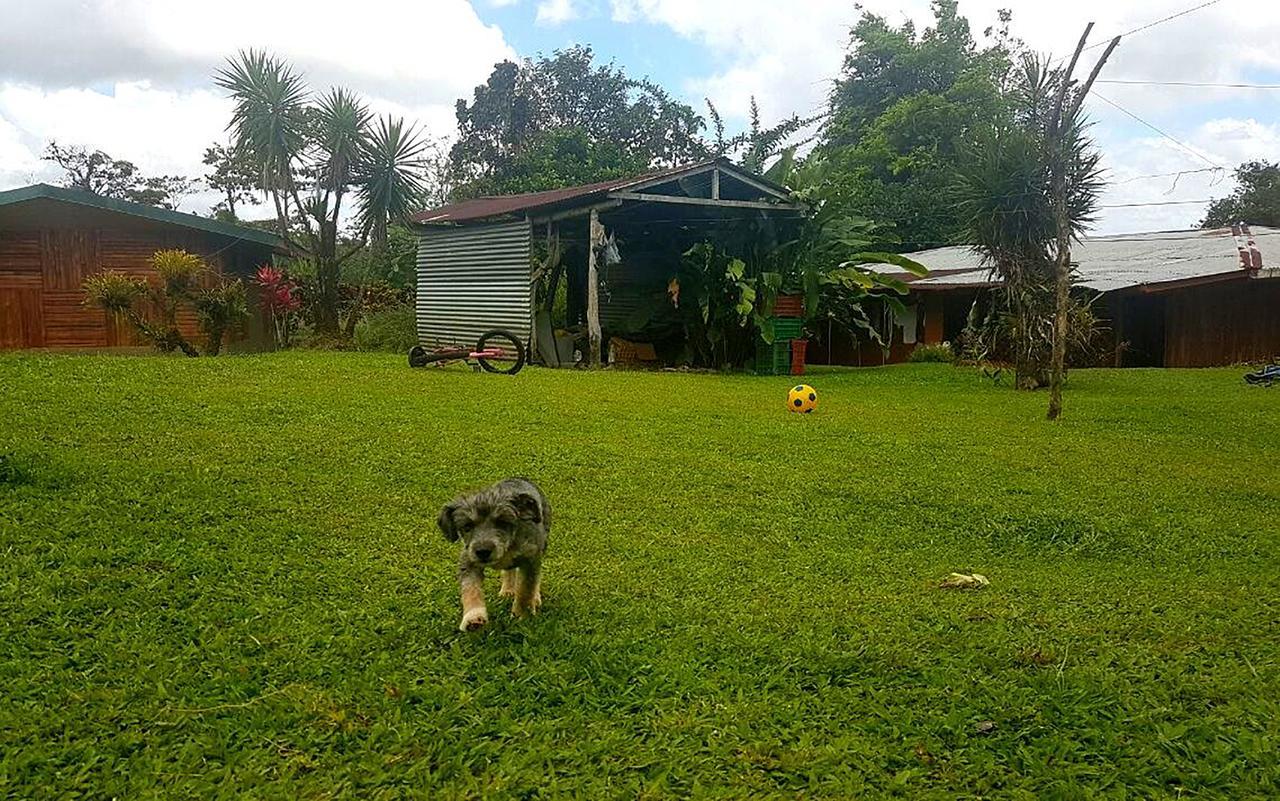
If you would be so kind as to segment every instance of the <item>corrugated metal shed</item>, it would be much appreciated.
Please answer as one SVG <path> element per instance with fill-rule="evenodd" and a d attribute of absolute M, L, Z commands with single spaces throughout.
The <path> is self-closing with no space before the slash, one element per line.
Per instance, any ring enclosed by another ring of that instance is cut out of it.
<path fill-rule="evenodd" d="M 720 158 L 608 181 L 530 194 L 480 198 L 418 213 L 411 219 L 419 225 L 417 328 L 420 342 L 427 347 L 474 342 L 483 331 L 504 327 L 520 338 L 532 335 L 534 298 L 531 262 L 532 226 L 546 224 L 558 232 L 561 226 L 576 227 L 583 239 L 606 226 L 639 240 L 659 239 L 667 245 L 693 231 L 712 232 L 718 224 L 750 219 L 759 222 L 794 221 L 804 214 L 804 207 L 793 201 L 788 190 Z M 601 303 L 595 304 L 592 293 L 583 288 L 588 330 L 596 337 L 602 333 L 601 320 L 618 327 L 645 301 L 645 292 L 661 291 L 666 281 L 660 277 L 652 290 L 600 275 Z M 582 252 L 582 262 L 566 266 L 566 290 L 571 269 L 589 285 L 597 270 L 594 257 Z"/>
<path fill-rule="evenodd" d="M 1232 277 L 1241 273 L 1239 254 L 1230 228 L 1118 235 L 1086 238 L 1072 248 L 1073 261 L 1078 262 L 1076 285 L 1102 292 L 1219 276 Z M 996 285 L 995 280 L 977 252 L 967 247 L 948 247 L 906 254 L 931 270 L 930 277 L 911 282 L 912 289 L 921 291 Z M 1280 247 L 1280 229 L 1253 227 L 1253 234 L 1265 259 L 1270 248 Z"/>
<path fill-rule="evenodd" d="M 530 279 L 531 226 L 527 220 L 513 222 L 480 224 L 459 228 L 427 228 L 420 236 L 417 266 L 416 322 L 419 341 L 429 347 L 474 344 L 482 333 L 497 328 L 507 329 L 521 339 L 528 337 L 532 317 L 533 289 Z"/>

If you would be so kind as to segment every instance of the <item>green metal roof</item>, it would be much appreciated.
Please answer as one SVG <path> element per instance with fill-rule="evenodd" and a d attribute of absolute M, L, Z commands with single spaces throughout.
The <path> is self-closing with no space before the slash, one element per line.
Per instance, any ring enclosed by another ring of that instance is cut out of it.
<path fill-rule="evenodd" d="M 25 187 L 0 192 L 0 207 L 41 199 L 79 205 L 201 231 L 237 240 L 248 241 L 283 251 L 286 245 L 278 235 L 257 229 L 191 214 L 179 212 L 130 201 L 100 196 L 84 190 L 43 184 L 36 184 Z"/>

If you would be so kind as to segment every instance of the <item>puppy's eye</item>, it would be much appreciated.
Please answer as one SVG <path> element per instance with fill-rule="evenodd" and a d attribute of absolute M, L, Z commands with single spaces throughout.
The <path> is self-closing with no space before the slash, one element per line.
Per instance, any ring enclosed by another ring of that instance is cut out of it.
<path fill-rule="evenodd" d="M 459 524 L 458 527 L 459 531 L 465 533 L 470 532 L 474 527 L 473 521 L 468 520 Z"/>

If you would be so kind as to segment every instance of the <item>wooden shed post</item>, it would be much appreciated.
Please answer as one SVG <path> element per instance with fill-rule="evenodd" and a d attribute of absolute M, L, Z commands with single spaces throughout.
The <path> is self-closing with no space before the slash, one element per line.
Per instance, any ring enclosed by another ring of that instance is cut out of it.
<path fill-rule="evenodd" d="M 601 330 L 599 313 L 598 272 L 598 251 L 603 244 L 604 232 L 596 209 L 592 209 L 590 213 L 588 274 L 587 319 L 589 338 L 590 357 L 589 365 L 593 368 L 601 367 Z"/>

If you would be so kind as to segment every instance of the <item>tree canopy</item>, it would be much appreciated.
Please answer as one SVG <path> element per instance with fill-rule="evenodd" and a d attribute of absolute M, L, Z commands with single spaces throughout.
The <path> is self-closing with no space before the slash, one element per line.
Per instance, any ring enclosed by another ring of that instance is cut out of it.
<path fill-rule="evenodd" d="M 1007 122 L 1012 111 L 1005 87 L 1009 79 L 1011 51 L 1016 45 L 1007 34 L 1011 15 L 1001 11 L 997 26 L 987 30 L 988 45 L 980 47 L 973 37 L 968 21 L 958 14 L 955 0 L 934 0 L 934 23 L 920 34 L 910 21 L 896 28 L 878 15 L 865 13 L 852 30 L 842 72 L 831 93 L 820 149 L 854 184 L 850 213 L 892 223 L 905 251 L 956 243 L 965 226 L 954 206 L 940 201 L 955 183 L 958 167 L 991 130 Z"/>
<path fill-rule="evenodd" d="M 246 152 L 220 143 L 215 143 L 206 149 L 202 163 L 210 168 L 204 179 L 208 186 L 222 194 L 222 199 L 212 208 L 213 216 L 234 222 L 238 220 L 237 205 L 253 202 L 259 189 L 258 171 Z"/>
<path fill-rule="evenodd" d="M 574 183 L 583 183 L 695 160 L 708 152 L 700 135 L 706 124 L 693 108 L 672 98 L 664 89 L 646 80 L 633 79 L 613 64 L 595 65 L 591 48 L 579 46 L 555 52 L 552 56 L 497 64 L 485 84 L 475 88 L 471 102 L 457 101 L 458 138 L 450 153 L 457 197 L 543 190 Z"/>
<path fill-rule="evenodd" d="M 136 165 L 130 161 L 115 159 L 101 150 L 88 151 L 84 147 L 61 145 L 56 141 L 50 141 L 42 158 L 55 163 L 65 172 L 64 185 L 107 197 L 131 201 L 173 210 L 177 209 L 184 197 L 193 191 L 194 181 L 180 176 L 143 176 Z"/>
<path fill-rule="evenodd" d="M 1280 227 L 1280 165 L 1263 160 L 1247 162 L 1238 166 L 1234 173 L 1239 186 L 1230 196 L 1213 201 L 1200 225 L 1205 228 L 1228 226 L 1238 222 L 1261 225 Z"/>

